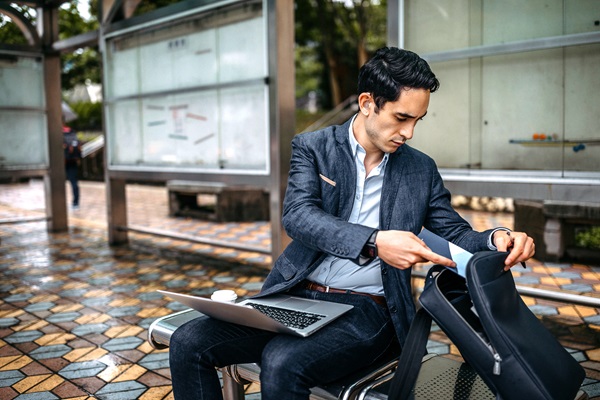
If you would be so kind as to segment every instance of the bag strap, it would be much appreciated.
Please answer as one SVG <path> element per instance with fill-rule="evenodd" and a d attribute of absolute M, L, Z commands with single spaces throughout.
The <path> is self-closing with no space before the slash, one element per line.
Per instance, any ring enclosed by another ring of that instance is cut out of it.
<path fill-rule="evenodd" d="M 398 362 L 398 366 L 390 385 L 388 396 L 388 400 L 407 400 L 415 385 L 421 366 L 422 360 L 426 353 L 427 349 L 427 342 L 431 327 L 432 319 L 428 312 L 424 309 L 420 308 L 412 322 Z"/>

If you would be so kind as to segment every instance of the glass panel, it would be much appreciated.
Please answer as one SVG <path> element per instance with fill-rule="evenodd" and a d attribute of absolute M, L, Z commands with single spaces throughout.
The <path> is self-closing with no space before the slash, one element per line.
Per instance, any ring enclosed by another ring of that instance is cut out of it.
<path fill-rule="evenodd" d="M 42 60 L 28 57 L 9 57 L 0 57 L 0 168 L 13 168 L 48 167 L 47 136 L 46 116 L 44 110 L 45 104 Z M 29 110 L 25 108 L 35 108 L 41 110 Z"/>
<path fill-rule="evenodd" d="M 580 46 L 565 49 L 565 120 L 564 137 L 568 142 L 564 148 L 565 169 L 577 171 L 600 171 L 600 114 L 599 110 L 600 100 L 600 75 L 598 66 L 600 66 L 600 44 Z"/>
<path fill-rule="evenodd" d="M 431 67 L 442 84 L 437 93 L 432 94 L 428 115 L 419 125 L 411 144 L 429 154 L 444 168 L 467 168 L 594 172 L 600 172 L 600 114 L 597 110 L 600 99 L 600 44 L 595 44 L 432 63 Z M 420 53 L 449 50 L 468 41 L 470 46 L 508 43 L 520 40 L 557 36 L 574 33 L 598 31 L 597 18 L 600 7 L 599 1 L 565 2 L 553 0 L 524 2 L 513 0 L 508 2 L 468 1 L 451 2 L 459 10 L 465 11 L 468 2 L 469 15 L 462 18 L 449 11 L 447 20 L 441 17 L 449 2 L 408 2 L 407 47 Z M 434 29 L 437 23 L 442 28 Z"/>
<path fill-rule="evenodd" d="M 27 166 L 44 167 L 48 168 L 48 145 L 46 131 L 46 121 L 45 114 L 39 112 L 7 111 L 0 110 L 0 148 L 0 169 L 11 167 L 18 167 L 27 168 Z"/>
<path fill-rule="evenodd" d="M 172 39 L 147 45 L 140 48 L 141 60 L 140 70 L 142 86 L 141 93 L 147 93 L 175 89 L 179 89 L 193 86 L 213 84 L 217 83 L 216 36 L 215 30 L 209 30 L 186 35 L 182 35 Z"/>
<path fill-rule="evenodd" d="M 470 43 L 469 32 L 469 21 L 470 15 L 469 8 L 470 0 L 434 0 L 428 1 L 406 0 L 406 12 L 405 47 L 420 54 L 464 48 L 469 47 Z"/>
<path fill-rule="evenodd" d="M 563 0 L 506 0 L 502 1 L 488 0 L 483 2 L 483 45 L 496 44 L 538 38 L 563 35 Z"/>
<path fill-rule="evenodd" d="M 182 95 L 175 95 L 152 99 L 148 99 L 143 102 L 144 150 L 145 162 L 154 165 L 172 165 L 217 168 L 218 164 L 218 145 L 217 138 L 218 128 L 217 91 L 212 91 Z"/>
<path fill-rule="evenodd" d="M 530 142 L 540 136 L 561 135 L 563 128 L 563 68 L 562 49 L 548 50 L 490 57 L 483 59 L 482 92 L 482 167 L 494 169 L 546 169 L 555 170 L 562 169 L 562 153 L 560 147 L 541 145 L 541 141 Z"/>
<path fill-rule="evenodd" d="M 219 62 L 218 66 L 219 76 L 220 83 L 265 77 L 267 72 L 266 65 L 265 45 L 263 41 L 255 39 L 265 37 L 263 22 L 262 18 L 256 18 L 251 20 L 241 22 L 222 27 L 218 32 L 219 54 Z"/>
<path fill-rule="evenodd" d="M 579 0 L 575 1 L 565 1 L 565 34 L 570 34 L 590 32 L 596 32 L 600 31 L 600 23 L 598 23 L 600 19 L 600 2 L 597 0 Z"/>
<path fill-rule="evenodd" d="M 107 61 L 108 72 L 106 81 L 107 91 L 107 97 L 117 97 L 134 95 L 140 92 L 140 79 L 132 72 L 139 71 L 139 49 L 131 48 L 120 51 L 112 52 L 108 52 L 108 63 Z"/>
<path fill-rule="evenodd" d="M 142 165 L 144 161 L 142 135 L 142 128 L 140 106 L 141 100 L 130 100 L 108 105 L 106 118 L 109 123 L 107 131 L 112 133 L 111 138 L 108 142 L 110 144 L 109 165 Z"/>
<path fill-rule="evenodd" d="M 44 108 L 44 100 L 43 69 L 41 60 L 21 57 L 13 59 L 0 58 L 0 106 L 23 107 L 29 107 Z"/>
<path fill-rule="evenodd" d="M 204 170 L 230 170 L 235 169 L 267 171 L 268 148 L 267 95 L 265 86 L 261 84 L 256 86 L 207 91 L 137 100 L 121 101 L 109 107 L 109 119 L 113 121 L 112 132 L 119 132 L 112 141 L 110 160 L 110 165 L 151 166 L 163 168 L 194 168 Z"/>
<path fill-rule="evenodd" d="M 114 98 L 182 89 L 262 78 L 267 75 L 266 47 L 264 21 L 261 14 L 252 9 L 236 10 L 232 15 L 223 12 L 223 21 L 219 20 L 219 14 L 208 16 L 207 21 L 199 20 L 191 21 L 177 25 L 164 27 L 151 32 L 135 33 L 123 38 L 113 39 L 107 47 L 108 81 L 107 93 L 109 98 Z"/>
<path fill-rule="evenodd" d="M 261 12 L 262 3 L 243 6 L 237 5 L 228 10 L 219 10 L 186 22 L 159 27 L 152 31 L 147 30 L 112 39 L 107 44 L 107 84 L 109 95 L 106 118 L 109 147 L 109 166 L 132 166 L 177 169 L 187 168 L 202 171 L 268 172 L 269 140 L 268 115 L 268 86 L 263 79 L 268 76 L 265 22 Z"/>
<path fill-rule="evenodd" d="M 418 123 L 413 138 L 409 141 L 410 145 L 422 150 L 434 158 L 440 167 L 461 167 L 471 163 L 469 156 L 470 139 L 469 130 L 470 118 L 469 107 L 469 76 L 468 61 L 460 60 L 433 64 L 432 69 L 440 81 L 440 89 L 431 95 L 428 113 L 424 119 Z"/>
<path fill-rule="evenodd" d="M 234 169 L 247 168 L 263 171 L 267 171 L 268 149 L 268 125 L 267 118 L 268 114 L 267 89 L 263 86 L 236 89 L 221 90 L 220 102 L 221 118 L 220 117 L 222 158 L 225 167 Z"/>

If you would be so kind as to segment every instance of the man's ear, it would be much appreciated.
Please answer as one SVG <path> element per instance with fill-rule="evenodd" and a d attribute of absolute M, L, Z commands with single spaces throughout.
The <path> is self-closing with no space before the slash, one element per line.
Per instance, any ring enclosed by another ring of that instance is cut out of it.
<path fill-rule="evenodd" d="M 366 116 L 368 116 L 370 111 L 371 103 L 371 99 L 372 101 L 370 94 L 366 93 L 361 93 L 359 96 L 358 100 L 360 111 Z"/>

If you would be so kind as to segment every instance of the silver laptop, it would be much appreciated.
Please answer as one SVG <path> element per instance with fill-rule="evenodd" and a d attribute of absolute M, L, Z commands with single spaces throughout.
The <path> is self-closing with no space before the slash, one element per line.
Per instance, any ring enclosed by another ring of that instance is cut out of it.
<path fill-rule="evenodd" d="M 157 291 L 210 317 L 229 322 L 270 331 L 289 334 L 302 337 L 307 337 L 354 307 L 353 306 L 339 303 L 308 299 L 285 295 L 274 295 L 256 299 L 247 299 L 239 303 L 234 304 L 214 301 L 206 298 L 160 290 L 159 290 Z"/>

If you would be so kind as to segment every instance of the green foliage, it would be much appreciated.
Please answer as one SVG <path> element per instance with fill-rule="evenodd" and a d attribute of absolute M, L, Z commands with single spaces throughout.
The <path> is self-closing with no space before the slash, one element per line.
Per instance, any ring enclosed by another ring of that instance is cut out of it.
<path fill-rule="evenodd" d="M 141 15 L 154 10 L 182 1 L 183 0 L 142 0 L 135 10 L 134 15 Z"/>
<path fill-rule="evenodd" d="M 69 104 L 69 105 L 73 111 L 77 114 L 77 118 L 69 123 L 70 126 L 77 131 L 90 130 L 102 130 L 102 112 L 103 108 L 102 103 L 80 102 Z"/>
<path fill-rule="evenodd" d="M 77 7 L 77 2 L 71 2 L 63 4 L 59 10 L 59 39 L 62 40 L 98 29 L 99 25 L 97 19 L 93 18 L 87 20 L 82 17 Z"/>
<path fill-rule="evenodd" d="M 70 90 L 78 84 L 93 83 L 99 83 L 102 81 L 101 56 L 96 47 L 92 48 L 79 49 L 72 53 L 62 55 L 61 59 L 62 67 L 61 81 L 63 90 Z"/>
<path fill-rule="evenodd" d="M 296 85 L 296 98 L 300 98 L 306 96 L 310 91 L 319 92 L 321 89 L 321 78 L 324 68 L 323 64 L 319 60 L 318 50 L 315 45 L 310 44 L 303 46 L 296 46 L 295 51 Z"/>
<path fill-rule="evenodd" d="M 63 54 L 61 57 L 62 71 L 61 78 L 62 90 L 70 90 L 78 84 L 83 84 L 87 81 L 93 83 L 100 83 L 102 79 L 101 66 L 101 56 L 96 47 L 78 49 L 71 53 Z M 86 20 L 80 14 L 76 2 L 63 4 L 59 11 L 59 36 L 61 40 L 98 29 L 99 25 L 97 18 L 92 13 L 92 18 Z M 96 5 L 92 4 L 91 11 L 97 13 L 97 1 L 95 1 Z"/>
<path fill-rule="evenodd" d="M 0 13 L 0 43 L 8 45 L 27 45 L 28 43 L 26 37 L 17 25 L 6 15 Z M 33 23 L 35 20 L 34 11 L 31 7 L 23 6 L 13 5 L 14 9 L 21 12 L 25 18 Z"/>
<path fill-rule="evenodd" d="M 386 1 L 368 0 L 341 1 L 331 0 L 295 0 L 295 34 L 296 46 L 300 49 L 300 57 L 305 48 L 309 48 L 311 53 L 316 55 L 316 62 L 322 66 L 317 76 L 319 88 L 318 93 L 322 94 L 325 106 L 330 107 L 356 93 L 356 81 L 359 67 L 376 50 L 386 44 L 386 26 L 387 10 Z M 300 93 L 304 92 L 302 80 L 309 76 L 314 68 L 314 62 L 303 63 L 303 59 L 298 60 L 297 52 L 297 83 L 301 88 Z"/>
<path fill-rule="evenodd" d="M 600 249 L 600 226 L 596 226 L 580 231 L 577 233 L 575 238 L 576 246 L 589 249 Z"/>

